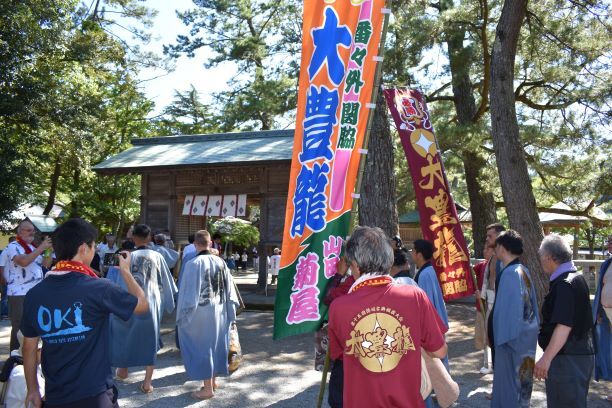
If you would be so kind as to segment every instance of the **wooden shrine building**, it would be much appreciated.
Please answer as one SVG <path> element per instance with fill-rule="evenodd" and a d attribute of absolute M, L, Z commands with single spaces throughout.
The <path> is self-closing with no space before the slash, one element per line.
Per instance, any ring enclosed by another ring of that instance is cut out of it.
<path fill-rule="evenodd" d="M 132 147 L 93 167 L 94 171 L 101 175 L 136 174 L 141 176 L 141 202 L 140 221 L 147 224 L 154 230 L 167 228 L 177 243 L 186 243 L 189 234 L 206 227 L 206 215 L 184 215 L 185 201 L 194 196 L 217 197 L 236 197 L 246 195 L 246 204 L 260 206 L 260 240 L 257 251 L 261 254 L 268 254 L 273 247 L 281 245 L 288 190 L 294 130 L 285 130 L 145 138 L 132 140 Z"/>

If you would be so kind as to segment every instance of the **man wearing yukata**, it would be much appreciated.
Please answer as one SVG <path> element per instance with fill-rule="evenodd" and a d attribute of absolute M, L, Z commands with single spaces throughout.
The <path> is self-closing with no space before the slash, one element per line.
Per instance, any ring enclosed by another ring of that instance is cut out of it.
<path fill-rule="evenodd" d="M 533 383 L 534 360 L 539 329 L 539 322 L 535 287 L 528 269 L 520 263 L 519 257 L 523 252 L 522 237 L 515 231 L 509 230 L 500 234 L 495 241 L 495 253 L 503 265 L 492 312 L 492 330 L 488 333 L 495 346 L 495 364 L 491 408 L 525 408 L 529 407 Z"/>
<path fill-rule="evenodd" d="M 152 380 L 157 352 L 160 346 L 160 326 L 163 311 L 170 314 L 174 309 L 174 296 L 177 290 L 166 262 L 161 254 L 149 248 L 151 237 L 151 230 L 147 225 L 141 224 L 134 227 L 132 238 L 136 247 L 131 254 L 131 272 L 134 278 L 143 289 L 149 305 L 149 312 L 143 317 L 133 317 L 126 321 L 111 316 L 110 324 L 111 338 L 111 365 L 117 368 L 116 377 L 121 380 L 127 379 L 129 367 L 146 366 L 145 377 L 139 389 L 144 393 L 149 393 L 153 391 Z M 118 283 L 122 286 L 121 279 Z"/>
<path fill-rule="evenodd" d="M 443 336 L 447 329 L 424 292 L 413 285 L 397 285 L 389 274 L 394 258 L 389 240 L 380 228 L 357 227 L 346 244 L 346 256 L 351 270 L 356 279 L 348 294 L 334 300 L 329 311 L 329 329 L 330 357 L 335 360 L 342 358 L 344 371 L 343 404 L 348 407 L 388 407 L 392 406 L 425 407 L 420 391 L 421 381 L 421 348 L 434 357 L 444 358 L 448 349 Z"/>
<path fill-rule="evenodd" d="M 202 387 L 190 395 L 195 399 L 211 399 L 217 387 L 216 377 L 229 375 L 228 358 L 231 325 L 236 319 L 236 309 L 239 303 L 232 277 L 226 264 L 222 259 L 211 252 L 211 236 L 206 230 L 196 232 L 194 243 L 196 250 L 196 256 L 187 262 L 181 276 L 176 316 L 181 352 L 187 374 L 190 379 L 202 381 Z"/>
<path fill-rule="evenodd" d="M 160 253 L 164 258 L 169 269 L 173 269 L 176 265 L 179 257 L 179 253 L 173 249 L 166 247 L 166 235 L 161 233 L 155 235 L 154 240 L 154 244 L 152 247 L 152 249 Z"/>
<path fill-rule="evenodd" d="M 441 320 L 444 324 L 447 330 L 449 328 L 447 312 L 440 285 L 435 271 L 431 262 L 433 257 L 434 247 L 432 243 L 422 239 L 414 241 L 414 247 L 412 251 L 412 258 L 418 269 L 414 279 L 417 284 L 425 293 L 437 312 Z M 425 400 L 426 407 L 431 408 L 436 406 L 431 396 Z M 442 361 L 448 372 L 449 366 L 448 357 L 444 357 Z"/>
<path fill-rule="evenodd" d="M 425 292 L 438 313 L 440 318 L 448 329 L 448 317 L 445 304 L 439 282 L 435 271 L 432 265 L 431 261 L 433 257 L 434 250 L 434 246 L 428 241 L 421 239 L 414 241 L 414 248 L 412 251 L 412 257 L 418 269 L 414 279 L 419 287 Z"/>
<path fill-rule="evenodd" d="M 612 235 L 607 238 L 607 248 L 610 257 L 602 264 L 599 272 L 597 289 L 592 308 L 595 327 L 596 348 L 597 352 L 595 362 L 595 380 L 612 381 L 612 355 L 611 326 L 610 324 L 612 316 Z M 608 401 L 612 401 L 612 395 L 607 396 Z"/>

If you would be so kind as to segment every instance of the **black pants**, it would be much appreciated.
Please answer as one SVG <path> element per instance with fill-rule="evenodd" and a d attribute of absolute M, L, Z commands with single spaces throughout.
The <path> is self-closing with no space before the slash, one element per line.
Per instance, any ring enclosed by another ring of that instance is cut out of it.
<path fill-rule="evenodd" d="M 343 364 L 342 360 L 333 360 L 328 392 L 328 402 L 331 408 L 343 408 Z"/>
<path fill-rule="evenodd" d="M 553 358 L 550 366 L 546 383 L 547 406 L 557 408 L 586 408 L 589 385 L 594 365 L 594 355 L 558 355 Z"/>
<path fill-rule="evenodd" d="M 20 329 L 23 312 L 23 307 L 25 296 L 8 296 L 9 308 L 9 316 L 11 323 L 10 351 L 20 348 L 20 344 L 17 338 L 17 333 Z"/>
<path fill-rule="evenodd" d="M 54 405 L 48 403 L 44 403 L 44 408 L 119 408 L 118 399 L 118 389 L 114 386 L 99 394 L 66 404 Z"/>
<path fill-rule="evenodd" d="M 486 321 L 487 327 L 487 331 L 488 339 L 491 351 L 491 363 L 493 370 L 495 366 L 495 346 L 493 328 L 493 314 L 494 306 L 489 315 L 487 323 Z"/>

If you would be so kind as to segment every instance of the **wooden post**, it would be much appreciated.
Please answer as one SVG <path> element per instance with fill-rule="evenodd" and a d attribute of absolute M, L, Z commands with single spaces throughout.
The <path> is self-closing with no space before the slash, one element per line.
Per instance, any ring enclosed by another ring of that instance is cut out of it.
<path fill-rule="evenodd" d="M 575 225 L 577 226 L 574 226 L 574 230 L 573 253 L 573 259 L 578 259 L 579 241 L 579 235 L 580 229 L 579 225 Z"/>
<path fill-rule="evenodd" d="M 149 188 L 149 174 L 143 174 L 141 180 L 141 195 L 140 200 L 141 198 L 140 213 L 140 223 L 148 223 L 148 210 Z"/>
<path fill-rule="evenodd" d="M 167 227 L 173 240 L 176 242 L 176 219 L 177 205 L 176 182 L 176 173 L 172 171 L 169 175 L 169 184 L 168 207 L 168 216 Z"/>

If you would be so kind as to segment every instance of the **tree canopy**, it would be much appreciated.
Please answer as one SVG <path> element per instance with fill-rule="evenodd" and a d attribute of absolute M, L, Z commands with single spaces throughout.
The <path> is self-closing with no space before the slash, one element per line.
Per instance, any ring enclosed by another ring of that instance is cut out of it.
<path fill-rule="evenodd" d="M 213 95 L 210 103 L 195 88 L 176 90 L 172 103 L 158 110 L 159 116 L 151 118 L 155 104 L 144 95 L 140 74 L 143 68 L 164 65 L 160 57 L 142 51 L 140 46 L 150 40 L 154 11 L 138 0 L 38 0 L 1 2 L 0 7 L 0 150 L 3 187 L 0 191 L 0 219 L 5 219 L 24 202 L 42 205 L 48 213 L 54 204 L 62 204 L 65 215 L 83 215 L 103 230 L 118 232 L 138 216 L 139 179 L 133 176 L 96 177 L 89 167 L 127 148 L 134 137 L 289 127 L 295 114 L 301 39 L 301 3 L 294 0 L 196 0 L 192 9 L 178 12 L 177 16 L 191 31 L 165 47 L 166 55 L 196 57 L 196 51 L 206 48 L 213 57 L 201 61 L 202 68 L 223 66 L 236 72 L 223 91 Z M 575 214 L 591 217 L 592 225 L 584 230 L 585 241 L 593 248 L 609 230 L 601 228 L 591 213 L 594 205 L 608 206 L 612 190 L 612 175 L 609 164 L 611 103 L 610 36 L 610 4 L 578 0 L 544 0 L 526 3 L 524 22 L 518 35 L 512 85 L 520 145 L 537 208 L 545 208 L 562 201 Z M 479 256 L 483 225 L 498 218 L 506 222 L 508 200 L 498 170 L 495 144 L 492 137 L 491 65 L 497 28 L 505 0 L 400 0 L 392 3 L 393 13 L 385 47 L 383 84 L 419 87 L 426 95 L 455 199 L 470 206 L 474 223 L 473 248 Z M 414 209 L 414 196 L 398 137 L 392 154 L 375 157 L 394 157 L 394 175 L 377 179 L 394 180 L 399 213 Z M 388 154 L 392 144 L 378 143 Z"/>

